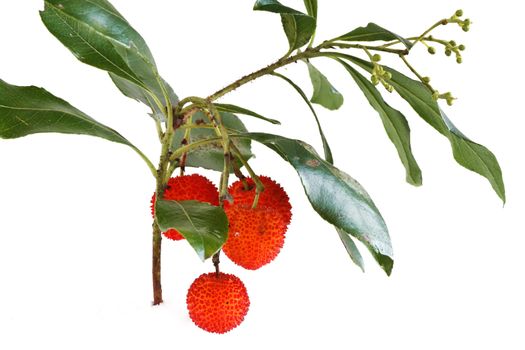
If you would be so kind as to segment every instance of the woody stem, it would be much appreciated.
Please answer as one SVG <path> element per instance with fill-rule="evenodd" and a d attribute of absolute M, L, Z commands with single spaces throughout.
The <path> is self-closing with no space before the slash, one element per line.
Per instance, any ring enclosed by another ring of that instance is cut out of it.
<path fill-rule="evenodd" d="M 161 244 L 162 238 L 160 229 L 154 219 L 153 226 L 153 232 L 152 261 L 152 270 L 153 292 L 153 305 L 160 305 L 163 301 L 162 295 L 161 276 Z"/>

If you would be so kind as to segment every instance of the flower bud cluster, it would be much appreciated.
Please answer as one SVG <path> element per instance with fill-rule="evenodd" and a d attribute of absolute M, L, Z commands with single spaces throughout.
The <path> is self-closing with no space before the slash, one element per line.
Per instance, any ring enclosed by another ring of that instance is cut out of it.
<path fill-rule="evenodd" d="M 450 23 L 455 23 L 459 25 L 462 29 L 463 31 L 468 32 L 470 29 L 471 22 L 470 18 L 462 19 L 463 15 L 463 10 L 460 9 L 455 12 L 453 16 L 448 19 L 449 24 Z"/>
<path fill-rule="evenodd" d="M 381 83 L 388 92 L 393 92 L 394 88 L 388 81 L 392 78 L 392 74 L 384 69 L 385 68 L 378 63 L 381 59 L 381 57 L 379 54 L 375 54 L 370 58 L 373 64 L 373 68 L 372 72 L 371 81 L 375 86 Z"/>
<path fill-rule="evenodd" d="M 428 42 L 433 42 L 444 45 L 444 52 L 446 56 L 450 56 L 454 53 L 456 60 L 458 64 L 462 63 L 462 57 L 461 52 L 466 49 L 465 45 L 461 44 L 458 45 L 453 39 L 449 41 L 445 40 L 437 39 L 430 35 L 424 40 Z M 428 51 L 431 55 L 436 53 L 436 49 L 432 46 L 428 46 Z"/>
<path fill-rule="evenodd" d="M 437 91 L 434 91 L 433 96 L 432 96 L 435 101 L 442 99 L 446 100 L 446 101 L 449 106 L 452 106 L 453 103 L 456 98 L 452 96 L 451 92 L 448 92 L 441 94 Z"/>

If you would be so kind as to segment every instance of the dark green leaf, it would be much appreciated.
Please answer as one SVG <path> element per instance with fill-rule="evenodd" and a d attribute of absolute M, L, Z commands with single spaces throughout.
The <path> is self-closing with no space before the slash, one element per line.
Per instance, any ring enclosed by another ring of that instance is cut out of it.
<path fill-rule="evenodd" d="M 321 105 L 326 108 L 330 110 L 335 110 L 339 109 L 342 105 L 344 101 L 343 97 L 320 71 L 315 67 L 311 63 L 307 62 L 310 77 L 312 82 L 313 88 L 313 95 L 310 101 L 317 104 Z"/>
<path fill-rule="evenodd" d="M 271 123 L 274 124 L 281 125 L 280 121 L 273 119 L 267 118 L 259 114 L 245 108 L 230 104 L 221 104 L 215 103 L 214 105 L 216 106 L 219 111 L 224 112 L 236 113 L 251 116 Z"/>
<path fill-rule="evenodd" d="M 153 117 L 158 119 L 161 121 L 165 121 L 164 111 L 160 109 L 147 91 L 141 87 L 135 84 L 112 73 L 109 73 L 110 77 L 119 90 L 126 96 L 133 99 L 143 103 L 152 109 L 153 113 Z M 178 97 L 171 87 L 165 80 L 161 78 L 162 82 L 166 88 L 166 92 L 168 93 L 172 106 L 176 105 L 179 101 Z"/>
<path fill-rule="evenodd" d="M 454 157 L 460 165 L 485 177 L 491 184 L 493 188 L 500 198 L 505 202 L 505 188 L 501 169 L 496 158 L 492 152 L 483 146 L 472 141 L 463 135 L 450 121 L 442 112 L 426 86 L 420 82 L 412 79 L 389 67 L 384 68 L 392 74 L 392 78 L 389 82 L 394 88 L 411 106 L 420 116 L 423 119 L 438 131 L 449 139 L 453 151 Z M 357 64 L 370 72 L 373 66 L 368 62 L 353 56 L 345 55 L 338 55 Z"/>
<path fill-rule="evenodd" d="M 151 52 L 143 39 L 107 0 L 45 0 L 45 10 L 40 12 L 41 17 L 48 30 L 59 40 L 82 62 L 104 70 L 130 82 L 136 86 L 122 84 L 120 80 L 116 82 L 118 87 L 127 95 L 135 99 L 144 100 L 148 103 L 153 102 L 160 108 L 165 104 L 163 89 L 168 87 L 162 86 L 162 80 L 159 75 Z"/>
<path fill-rule="evenodd" d="M 333 158 L 332 153 L 327 140 L 322 129 L 319 119 L 315 110 L 308 99 L 306 95 L 301 88 L 290 79 L 285 76 L 275 72 L 271 74 L 282 79 L 291 85 L 299 94 L 303 99 L 310 109 L 316 121 L 320 135 L 322 140 L 325 158 L 325 160 L 332 164 L 333 164 Z"/>
<path fill-rule="evenodd" d="M 203 261 L 214 255 L 222 246 L 226 242 L 228 234 L 228 220 L 224 210 L 220 207 L 197 201 L 183 201 L 157 200 L 155 211 L 158 224 L 161 230 L 176 229 L 188 242 L 194 249 Z"/>
<path fill-rule="evenodd" d="M 310 145 L 298 140 L 289 139 L 281 136 L 262 133 L 251 133 L 242 135 L 262 143 L 277 153 L 294 167 L 298 173 L 308 198 L 313 207 L 323 219 L 355 237 L 366 245 L 385 272 L 390 275 L 393 265 L 393 253 L 390 239 L 386 225 L 378 210 L 369 196 L 360 184 L 347 174 L 341 171 L 319 157 Z"/>
<path fill-rule="evenodd" d="M 114 130 L 96 121 L 65 101 L 51 94 L 44 89 L 32 86 L 22 87 L 11 85 L 0 79 L 0 137 L 8 139 L 21 137 L 31 134 L 44 133 L 84 134 L 102 138 L 134 147 L 130 142 Z"/>
<path fill-rule="evenodd" d="M 318 9 L 318 4 L 317 0 L 304 0 L 304 3 L 307 10 L 308 15 L 312 16 L 313 18 L 317 19 Z"/>
<path fill-rule="evenodd" d="M 345 62 L 339 59 L 337 59 L 346 69 L 349 72 L 368 100 L 371 106 L 377 111 L 380 116 L 388 136 L 396 148 L 399 156 L 406 170 L 406 181 L 411 184 L 418 186 L 422 184 L 422 178 L 421 171 L 412 153 L 410 138 L 410 129 L 406 118 L 397 110 L 389 106 L 383 99 L 380 93 L 370 81 Z"/>
<path fill-rule="evenodd" d="M 186 166 L 191 167 L 200 167 L 217 171 L 223 171 L 224 165 L 224 152 L 220 140 L 215 143 L 211 143 L 191 151 L 187 155 Z M 247 132 L 246 128 L 240 119 L 236 115 L 225 112 L 220 112 L 223 124 L 228 129 L 240 133 Z M 217 137 L 214 129 L 204 128 L 192 129 L 190 136 L 189 143 Z M 251 152 L 251 142 L 247 139 L 232 140 L 246 160 L 254 156 Z M 172 149 L 176 149 L 180 146 L 185 134 L 185 129 L 178 129 L 175 133 Z M 199 111 L 193 115 L 193 121 L 202 120 L 207 121 L 206 115 Z M 242 166 L 240 162 L 236 165 Z"/>
<path fill-rule="evenodd" d="M 488 179 L 494 189 L 503 202 L 506 200 L 504 183 L 501 169 L 495 155 L 485 147 L 470 140 L 455 127 L 441 109 L 440 111 L 442 116 L 450 130 L 449 138 L 452 145 L 453 155 L 457 162 L 464 167 L 481 175 Z"/>
<path fill-rule="evenodd" d="M 363 259 L 355 243 L 349 234 L 339 228 L 335 228 L 348 254 L 353 262 L 359 267 L 360 267 L 363 272 L 365 272 L 364 263 Z"/>
<path fill-rule="evenodd" d="M 501 169 L 496 158 L 492 152 L 485 147 L 472 141 L 462 134 L 443 113 L 427 88 L 421 82 L 413 80 L 390 68 L 385 67 L 392 75 L 391 83 L 399 94 L 405 99 L 420 116 L 438 131 L 448 138 L 451 144 L 454 157 L 458 163 L 464 167 L 481 175 L 488 179 L 498 196 L 505 202 L 505 188 Z M 358 62 L 362 64 L 367 61 Z"/>
<path fill-rule="evenodd" d="M 336 40 L 343 41 L 387 41 L 398 40 L 401 42 L 409 49 L 414 45 L 411 42 L 404 38 L 392 32 L 381 27 L 374 23 L 370 23 L 365 27 L 359 27 L 348 33 L 337 38 Z"/>
<path fill-rule="evenodd" d="M 284 30 L 289 42 L 290 52 L 303 46 L 308 43 L 315 31 L 316 27 L 316 21 L 314 17 L 305 14 L 289 7 L 282 5 L 278 0 L 257 0 L 254 6 L 254 10 L 271 12 L 280 14 Z"/>

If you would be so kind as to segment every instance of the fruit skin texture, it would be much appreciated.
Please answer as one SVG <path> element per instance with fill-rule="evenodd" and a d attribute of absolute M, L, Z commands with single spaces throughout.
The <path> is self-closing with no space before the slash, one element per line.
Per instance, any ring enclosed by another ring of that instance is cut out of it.
<path fill-rule="evenodd" d="M 169 179 L 163 198 L 167 200 L 175 200 L 179 201 L 190 200 L 194 200 L 208 203 L 217 206 L 219 205 L 219 195 L 218 190 L 214 184 L 210 180 L 203 176 L 198 174 L 193 174 L 174 177 Z M 170 229 L 162 234 L 166 237 L 173 240 L 181 240 L 185 238 L 175 229 Z M 153 217 L 155 214 L 155 208 L 156 194 L 154 193 L 151 200 L 151 211 Z"/>
<path fill-rule="evenodd" d="M 255 270 L 271 262 L 279 253 L 284 243 L 286 230 L 291 219 L 291 206 L 287 195 L 283 188 L 269 177 L 261 176 L 260 179 L 266 188 L 261 194 L 256 209 L 251 208 L 255 195 L 255 185 L 252 179 L 246 179 L 250 189 L 245 191 L 242 181 L 238 181 L 230 186 L 229 191 L 233 199 L 233 204 L 225 201 L 224 208 L 230 223 L 228 240 L 223 247 L 223 251 L 234 263 L 250 270 Z"/>
<path fill-rule="evenodd" d="M 235 276 L 230 274 L 213 272 L 211 273 L 203 274 L 196 279 L 189 288 L 187 296 L 187 306 L 190 317 L 195 324 L 206 331 L 213 333 L 226 333 L 239 325 L 243 320 L 248 311 L 250 303 L 246 288 L 241 280 Z"/>

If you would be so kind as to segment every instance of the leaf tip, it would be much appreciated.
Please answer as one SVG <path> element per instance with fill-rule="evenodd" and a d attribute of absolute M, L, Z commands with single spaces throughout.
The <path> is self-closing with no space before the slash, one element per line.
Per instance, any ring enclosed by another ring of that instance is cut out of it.
<path fill-rule="evenodd" d="M 384 270 L 388 277 L 390 277 L 393 269 L 394 261 L 391 257 L 385 256 L 384 255 L 382 261 L 381 266 L 383 270 Z"/>
<path fill-rule="evenodd" d="M 423 183 L 421 174 L 418 174 L 418 176 L 414 177 L 408 174 L 407 173 L 406 179 L 407 183 L 416 187 L 421 187 Z"/>

